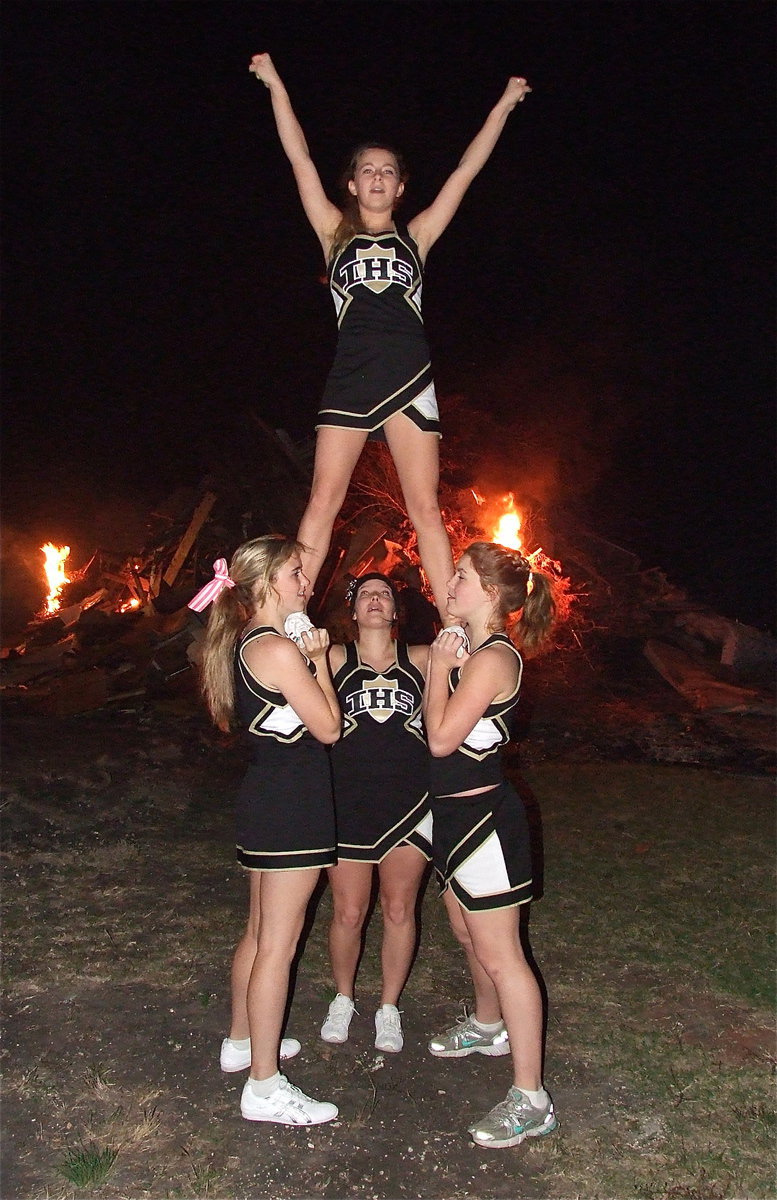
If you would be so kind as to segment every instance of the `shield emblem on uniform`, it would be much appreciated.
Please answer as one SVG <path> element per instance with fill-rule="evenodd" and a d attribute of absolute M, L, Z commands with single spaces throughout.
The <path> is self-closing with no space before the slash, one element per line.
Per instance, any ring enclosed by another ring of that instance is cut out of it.
<path fill-rule="evenodd" d="M 383 247 L 375 243 L 368 249 L 356 248 L 356 257 L 361 260 L 368 259 L 383 259 L 393 262 L 396 256 L 395 248 L 391 247 Z M 380 279 L 363 280 L 363 285 L 377 294 L 391 286 L 391 279 L 387 277 Z M 386 275 L 390 274 L 387 268 Z"/>
<path fill-rule="evenodd" d="M 393 694 L 398 689 L 398 682 L 379 675 L 364 684 L 364 690 L 368 714 L 379 723 L 385 723 L 392 715 L 394 711 Z"/>

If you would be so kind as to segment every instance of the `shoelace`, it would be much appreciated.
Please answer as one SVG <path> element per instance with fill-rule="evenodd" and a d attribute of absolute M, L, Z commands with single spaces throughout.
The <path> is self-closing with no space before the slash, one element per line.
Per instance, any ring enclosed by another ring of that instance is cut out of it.
<path fill-rule="evenodd" d="M 306 1118 L 308 1114 L 305 1111 L 305 1101 L 310 1099 L 299 1088 L 292 1084 L 285 1078 L 279 1086 L 283 1093 L 282 1101 L 285 1107 L 297 1110 L 303 1112 Z"/>
<path fill-rule="evenodd" d="M 346 1017 L 350 1015 L 359 1015 L 358 1011 L 352 1001 L 345 997 L 338 998 L 333 1003 L 333 1008 L 329 1015 L 330 1017 Z"/>
<path fill-rule="evenodd" d="M 500 1104 L 496 1106 L 501 1116 L 513 1124 L 525 1124 L 527 1119 L 529 1119 L 538 1112 L 527 1098 L 522 1100 L 517 1100 L 512 1097 L 508 1097 Z"/>
<path fill-rule="evenodd" d="M 474 1035 L 481 1036 L 475 1028 L 471 1017 L 465 1010 L 464 1014 L 456 1019 L 456 1025 L 450 1028 L 450 1033 L 452 1037 L 461 1037 L 468 1033 Z"/>

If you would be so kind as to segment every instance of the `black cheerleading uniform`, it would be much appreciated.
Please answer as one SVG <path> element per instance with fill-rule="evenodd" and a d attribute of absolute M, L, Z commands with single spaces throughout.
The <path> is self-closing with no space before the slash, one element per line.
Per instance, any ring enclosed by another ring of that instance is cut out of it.
<path fill-rule="evenodd" d="M 386 420 L 397 412 L 404 412 L 421 430 L 439 434 L 439 417 L 429 352 L 421 314 L 422 268 L 417 245 L 404 225 L 379 234 L 356 233 L 328 265 L 328 277 L 337 315 L 339 334 L 334 362 L 327 380 L 316 427 L 329 426 L 367 430 L 372 440 L 386 440 L 381 428 Z"/>
<path fill-rule="evenodd" d="M 507 698 L 492 703 L 456 751 L 449 755 L 431 760 L 434 865 L 441 891 L 449 887 L 466 911 L 482 911 L 524 904 L 532 899 L 532 866 L 528 823 L 523 802 L 502 773 L 501 753 L 512 734 L 512 716 L 519 699 L 522 670 L 521 655 L 504 633 L 492 634 L 473 654 L 498 643 L 509 647 L 518 660 L 518 678 L 514 690 Z M 448 684 L 451 695 L 459 683 L 461 668 L 450 670 Z M 490 785 L 490 790 L 472 795 L 451 795 Z"/>
<path fill-rule="evenodd" d="M 356 642 L 345 646 L 346 660 L 333 676 L 343 715 L 343 733 L 331 752 L 337 825 L 338 859 L 377 863 L 399 844 L 411 844 L 431 858 L 431 823 L 428 787 L 429 756 L 420 721 L 424 679 L 410 658 L 406 645 L 397 642 L 395 662 L 385 671 L 378 671 L 361 660 Z"/>
<path fill-rule="evenodd" d="M 273 627 L 263 626 L 250 630 L 238 644 L 235 660 L 236 708 L 256 755 L 246 771 L 238 794 L 236 818 L 237 860 L 243 867 L 268 871 L 328 867 L 336 862 L 336 844 L 330 768 L 326 747 L 315 739 L 281 693 L 265 686 L 254 676 L 244 660 L 245 647 L 263 636 L 282 636 Z M 316 675 L 315 664 L 306 659 L 310 671 Z"/>

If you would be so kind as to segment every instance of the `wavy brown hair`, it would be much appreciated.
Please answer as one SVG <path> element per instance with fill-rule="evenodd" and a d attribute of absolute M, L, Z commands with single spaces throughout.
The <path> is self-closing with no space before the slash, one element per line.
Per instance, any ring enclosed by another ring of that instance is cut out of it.
<path fill-rule="evenodd" d="M 353 151 L 348 166 L 343 173 L 340 180 L 340 188 L 343 195 L 341 220 L 335 231 L 329 255 L 329 263 L 332 263 L 337 255 L 356 234 L 366 232 L 360 217 L 357 200 L 348 189 L 348 182 L 354 178 L 360 156 L 369 149 L 380 149 L 389 153 L 396 159 L 400 182 L 406 183 L 409 177 L 402 155 L 392 146 L 380 141 L 367 141 L 359 144 Z M 402 201 L 400 197 L 395 207 Z"/>
<path fill-rule="evenodd" d="M 485 589 L 492 589 L 496 597 L 495 626 L 491 632 L 507 629 L 513 641 L 530 653 L 539 649 L 550 638 L 557 611 L 556 584 L 552 576 L 536 568 L 519 552 L 495 543 L 474 542 L 466 551 Z M 518 613 L 517 619 L 510 620 L 511 616 Z"/>
<path fill-rule="evenodd" d="M 229 567 L 229 575 L 235 585 L 231 588 L 224 588 L 211 606 L 205 635 L 200 685 L 210 714 L 217 727 L 226 732 L 233 726 L 235 705 L 235 648 L 241 632 L 257 608 L 265 603 L 280 568 L 295 553 L 300 553 L 303 548 L 297 541 L 280 535 L 267 535 L 244 543 L 234 552 Z"/>

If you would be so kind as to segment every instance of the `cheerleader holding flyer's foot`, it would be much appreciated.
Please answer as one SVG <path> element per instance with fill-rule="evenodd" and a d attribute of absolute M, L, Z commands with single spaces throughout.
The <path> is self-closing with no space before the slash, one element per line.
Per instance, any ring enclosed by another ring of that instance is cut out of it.
<path fill-rule="evenodd" d="M 475 995 L 475 1013 L 430 1041 L 430 1053 L 440 1057 L 462 1057 L 476 1052 L 492 1056 L 512 1053 L 514 1082 L 505 1099 L 469 1128 L 474 1142 L 486 1148 L 504 1148 L 553 1131 L 557 1124 L 552 1102 L 542 1083 L 542 1000 L 537 980 L 525 957 L 519 934 L 519 907 L 532 899 L 531 861 L 528 824 L 523 803 L 502 772 L 501 750 L 510 738 L 511 715 L 518 701 L 523 667 L 520 652 L 505 631 L 511 614 L 520 614 L 512 633 L 527 650 L 540 645 L 550 635 L 555 611 L 553 580 L 515 552 L 492 543 L 473 543 L 459 561 L 448 586 L 448 615 L 466 628 L 472 652 L 461 657 L 461 637 L 444 629 L 430 648 L 423 708 L 431 760 L 434 863 L 453 931 L 466 952 Z"/>

